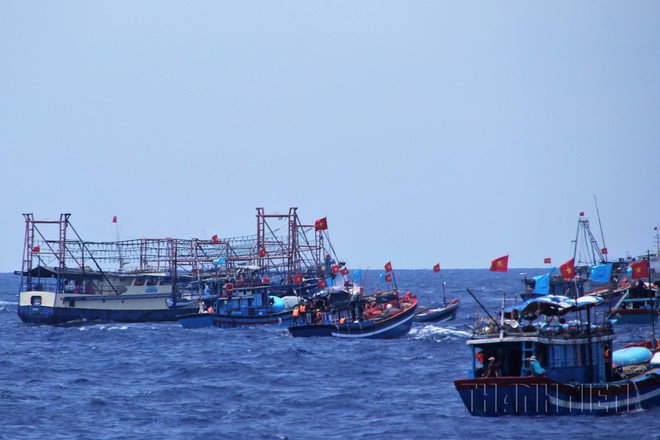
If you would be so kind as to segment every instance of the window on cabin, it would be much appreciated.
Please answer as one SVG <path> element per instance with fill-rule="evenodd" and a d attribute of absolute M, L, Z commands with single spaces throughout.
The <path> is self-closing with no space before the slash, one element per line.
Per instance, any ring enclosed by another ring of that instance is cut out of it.
<path fill-rule="evenodd" d="M 147 286 L 153 286 L 158 284 L 158 279 L 156 278 L 148 278 L 147 281 Z"/>
<path fill-rule="evenodd" d="M 42 297 L 40 296 L 32 296 L 30 302 L 32 306 L 40 306 L 42 303 Z"/>
<path fill-rule="evenodd" d="M 134 284 L 136 286 L 141 286 L 145 284 L 145 279 L 143 278 L 136 278 Z"/>

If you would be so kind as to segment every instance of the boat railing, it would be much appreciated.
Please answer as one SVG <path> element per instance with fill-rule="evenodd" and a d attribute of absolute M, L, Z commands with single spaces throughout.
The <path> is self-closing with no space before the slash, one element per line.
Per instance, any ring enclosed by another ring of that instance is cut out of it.
<path fill-rule="evenodd" d="M 53 280 L 34 282 L 29 283 L 24 280 L 21 286 L 21 292 L 34 291 L 38 291 L 58 293 L 62 292 L 62 290 L 59 286 L 57 281 L 53 279 Z"/>
<path fill-rule="evenodd" d="M 597 324 L 577 323 L 553 323 L 545 326 L 539 329 L 539 335 L 546 337 L 573 338 L 578 338 L 582 336 L 587 337 L 589 334 L 589 329 L 592 336 L 599 336 L 613 334 L 613 329 L 611 321 L 606 321 Z"/>
<path fill-rule="evenodd" d="M 588 324 L 577 322 L 565 323 L 554 322 L 548 323 L 530 323 L 526 325 L 509 325 L 506 320 L 504 326 L 503 335 L 511 337 L 534 337 L 536 336 L 548 338 L 578 338 L 581 336 L 588 336 Z M 477 339 L 482 339 L 495 337 L 500 335 L 500 330 L 498 326 L 491 322 L 491 324 L 476 328 L 473 337 Z M 590 328 L 592 336 L 599 336 L 613 334 L 613 329 L 611 321 L 605 321 L 598 324 L 591 324 Z"/>

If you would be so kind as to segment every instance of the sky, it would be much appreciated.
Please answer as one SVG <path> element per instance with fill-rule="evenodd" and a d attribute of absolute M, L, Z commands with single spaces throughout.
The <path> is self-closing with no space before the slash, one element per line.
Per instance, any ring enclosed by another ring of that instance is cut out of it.
<path fill-rule="evenodd" d="M 91 241 L 140 238 L 199 238 L 244 236 L 256 233 L 255 207 L 277 214 L 295 206 L 303 223 L 327 216 L 330 237 L 337 253 L 350 267 L 377 268 L 390 260 L 395 268 L 488 268 L 492 259 L 509 254 L 509 268 L 541 267 L 546 256 L 559 264 L 571 258 L 579 213 L 584 211 L 599 242 L 601 226 L 610 258 L 640 255 L 654 249 L 654 227 L 660 223 L 660 1 L 314 1 L 174 1 L 52 2 L 8 0 L 0 2 L 0 183 L 3 195 L 0 214 L 0 272 L 21 269 L 25 225 L 22 213 L 33 213 L 37 219 L 56 219 L 65 212 L 82 238 Z"/>

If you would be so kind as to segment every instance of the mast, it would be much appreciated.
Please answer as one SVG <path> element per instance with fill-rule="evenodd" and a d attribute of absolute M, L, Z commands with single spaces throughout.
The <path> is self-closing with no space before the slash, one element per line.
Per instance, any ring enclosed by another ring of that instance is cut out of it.
<path fill-rule="evenodd" d="M 605 241 L 602 226 L 599 210 L 596 198 L 596 196 L 594 193 L 594 199 L 596 207 L 599 225 L 601 236 L 603 247 L 604 252 L 603 253 L 601 249 L 602 258 L 604 262 L 607 262 L 607 253 L 608 255 L 607 248 Z"/>
<path fill-rule="evenodd" d="M 650 299 L 651 302 L 650 315 L 652 331 L 652 337 L 651 348 L 655 350 L 657 344 L 656 333 L 655 329 L 656 309 L 655 307 L 657 299 L 656 301 L 655 293 Z M 654 292 L 652 288 L 651 280 L 652 280 L 651 274 L 650 261 L 650 251 L 647 251 L 647 269 L 649 286 L 650 292 Z"/>

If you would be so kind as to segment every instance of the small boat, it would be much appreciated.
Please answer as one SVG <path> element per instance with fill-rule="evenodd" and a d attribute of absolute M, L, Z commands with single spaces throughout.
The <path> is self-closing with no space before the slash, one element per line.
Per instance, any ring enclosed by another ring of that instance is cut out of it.
<path fill-rule="evenodd" d="M 639 281 L 637 285 L 628 289 L 625 295 L 612 308 L 611 313 L 617 324 L 646 324 L 657 321 L 660 314 L 660 290 L 652 285 L 648 288 L 644 282 Z"/>
<path fill-rule="evenodd" d="M 454 320 L 461 301 L 455 297 L 450 303 L 435 304 L 417 309 L 414 320 L 417 322 L 440 322 Z"/>
<path fill-rule="evenodd" d="M 453 299 L 451 302 L 447 302 L 445 283 L 441 278 L 442 289 L 443 293 L 443 303 L 434 303 L 429 306 L 422 307 L 416 310 L 414 320 L 417 322 L 438 322 L 447 321 L 455 319 L 460 303 L 458 298 Z M 434 272 L 438 273 L 442 276 L 440 265 L 439 263 L 433 267 Z"/>
<path fill-rule="evenodd" d="M 242 286 L 236 287 L 231 283 L 225 283 L 220 295 L 212 297 L 207 296 L 197 313 L 193 313 L 178 315 L 177 319 L 184 328 L 218 327 L 223 328 L 229 328 L 271 324 L 290 324 L 293 311 L 300 301 L 299 297 L 293 296 L 280 297 L 269 294 L 269 285 Z"/>
<path fill-rule="evenodd" d="M 411 329 L 418 300 L 409 292 L 401 298 L 396 290 L 381 292 L 366 296 L 360 294 L 359 288 L 350 288 L 346 286 L 334 286 L 317 293 L 311 300 L 304 313 L 300 314 L 289 328 L 290 334 L 295 337 L 331 336 L 342 338 L 362 338 L 383 339 L 398 338 L 407 334 Z"/>
<path fill-rule="evenodd" d="M 467 378 L 455 380 L 454 385 L 469 413 L 476 416 L 530 415 L 606 415 L 638 410 L 660 405 L 660 359 L 647 348 L 639 347 L 643 352 L 612 352 L 612 342 L 615 337 L 609 318 L 607 301 L 597 297 L 581 297 L 577 299 L 557 296 L 530 299 L 517 308 L 517 316 L 530 322 L 525 325 L 514 319 L 497 321 L 492 318 L 475 329 L 467 344 L 472 350 L 471 375 Z M 537 323 L 532 322 L 541 317 L 546 318 Z"/>

